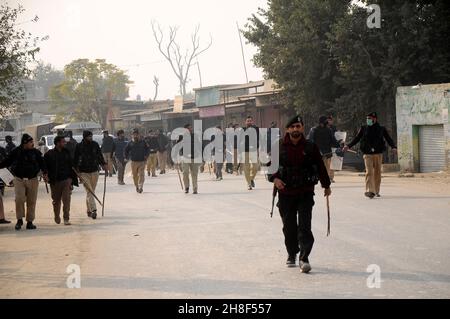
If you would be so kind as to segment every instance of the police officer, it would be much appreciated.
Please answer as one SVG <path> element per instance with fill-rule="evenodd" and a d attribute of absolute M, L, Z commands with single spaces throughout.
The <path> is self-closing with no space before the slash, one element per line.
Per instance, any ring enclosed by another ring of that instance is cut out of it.
<path fill-rule="evenodd" d="M 300 252 L 299 259 L 300 270 L 304 273 L 308 273 L 311 269 L 309 262 L 309 256 L 313 247 L 314 239 L 311 229 L 312 210 L 314 203 L 314 189 L 319 180 L 326 196 L 331 195 L 330 180 L 319 149 L 315 144 L 305 139 L 304 132 L 305 128 L 303 120 L 299 115 L 289 121 L 286 126 L 287 132 L 285 136 L 279 143 L 279 170 L 274 174 L 269 176 L 269 181 L 273 182 L 279 194 L 279 201 L 277 205 L 282 219 L 286 247 L 288 254 L 287 265 L 295 268 L 296 260 L 296 254 Z"/>
<path fill-rule="evenodd" d="M 345 146 L 343 150 L 346 151 L 358 143 L 360 143 L 360 149 L 365 154 L 363 155 L 366 171 L 365 182 L 366 180 L 366 189 L 365 196 L 371 199 L 375 197 L 375 196 L 380 197 L 381 174 L 382 162 L 382 155 L 386 148 L 385 140 L 388 143 L 394 153 L 397 153 L 397 147 L 385 128 L 378 123 L 377 112 L 372 112 L 367 115 L 366 120 L 367 125 L 361 127 L 356 137 L 349 144 Z"/>

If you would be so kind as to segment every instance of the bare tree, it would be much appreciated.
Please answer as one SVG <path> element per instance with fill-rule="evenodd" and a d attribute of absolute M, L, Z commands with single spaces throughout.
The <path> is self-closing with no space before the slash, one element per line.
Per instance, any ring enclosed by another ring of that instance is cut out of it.
<path fill-rule="evenodd" d="M 164 34 L 160 25 L 156 22 L 152 20 L 152 25 L 153 35 L 156 42 L 161 53 L 170 64 L 172 69 L 179 81 L 179 89 L 181 95 L 185 95 L 189 72 L 194 60 L 201 54 L 210 48 L 212 44 L 212 40 L 211 36 L 208 44 L 202 49 L 200 45 L 200 38 L 199 33 L 200 27 L 198 24 L 191 36 L 191 43 L 192 47 L 183 51 L 176 39 L 179 27 L 175 26 L 169 26 L 168 41 L 164 41 Z"/>
<path fill-rule="evenodd" d="M 155 87 L 155 92 L 154 96 L 153 101 L 156 101 L 158 93 L 159 85 L 159 81 L 158 77 L 154 76 L 153 83 Z"/>

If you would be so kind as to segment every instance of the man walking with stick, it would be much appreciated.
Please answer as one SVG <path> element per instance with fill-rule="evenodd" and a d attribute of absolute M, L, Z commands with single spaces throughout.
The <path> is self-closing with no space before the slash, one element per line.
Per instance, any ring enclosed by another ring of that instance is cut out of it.
<path fill-rule="evenodd" d="M 102 166 L 106 174 L 108 174 L 107 166 L 100 148 L 97 142 L 93 141 L 93 136 L 91 131 L 83 131 L 83 139 L 81 143 L 77 144 L 75 152 L 74 167 L 82 182 L 86 190 L 86 196 L 87 216 L 93 219 L 97 219 L 97 210 L 94 196 L 99 176 L 99 166 Z"/>
<path fill-rule="evenodd" d="M 286 126 L 287 134 L 279 145 L 279 169 L 275 174 L 269 175 L 269 181 L 273 182 L 279 194 L 279 201 L 277 205 L 283 222 L 283 230 L 288 257 L 286 264 L 290 267 L 295 267 L 297 253 L 299 253 L 299 264 L 302 272 L 307 273 L 311 271 L 309 256 L 313 247 L 314 239 L 311 229 L 312 211 L 314 204 L 314 189 L 319 180 L 324 189 L 324 196 L 331 196 L 330 180 L 319 149 L 315 144 L 305 139 L 304 132 L 305 128 L 303 120 L 299 115 L 290 120 Z"/>
<path fill-rule="evenodd" d="M 50 184 L 52 201 L 53 201 L 54 218 L 56 225 L 61 223 L 60 213 L 61 207 L 61 201 L 63 205 L 63 213 L 64 225 L 71 225 L 70 220 L 70 205 L 71 201 L 72 185 L 78 186 L 78 180 L 76 175 L 72 168 L 73 167 L 73 163 L 70 152 L 65 146 L 66 142 L 64 136 L 56 136 L 54 139 L 54 149 L 50 150 L 44 155 L 44 159 L 48 172 L 48 180 Z"/>

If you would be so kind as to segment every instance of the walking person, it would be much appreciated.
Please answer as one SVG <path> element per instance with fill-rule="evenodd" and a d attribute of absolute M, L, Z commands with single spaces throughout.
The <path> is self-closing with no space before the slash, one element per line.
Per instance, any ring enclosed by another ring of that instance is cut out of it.
<path fill-rule="evenodd" d="M 337 148 L 340 146 L 338 141 L 337 141 L 333 132 L 328 126 L 328 120 L 326 116 L 320 116 L 319 120 L 319 124 L 311 129 L 308 138 L 309 140 L 317 145 L 322 155 L 322 158 L 326 168 L 329 176 L 332 183 L 334 183 L 334 173 L 331 169 L 331 162 L 333 154 L 332 151 L 332 147 Z"/>
<path fill-rule="evenodd" d="M 99 176 L 99 168 L 102 167 L 107 175 L 108 171 L 107 166 L 100 148 L 97 142 L 93 141 L 93 135 L 91 131 L 83 131 L 83 139 L 76 147 L 74 159 L 74 167 L 79 173 L 81 178 L 80 178 L 86 191 L 86 198 L 87 216 L 93 219 L 97 219 L 97 211 L 95 198 L 91 192 L 95 193 L 96 188 Z"/>
<path fill-rule="evenodd" d="M 180 142 L 186 138 L 186 139 L 190 138 L 190 145 L 183 145 L 182 154 L 182 164 L 183 182 L 185 190 L 185 193 L 189 193 L 190 186 L 190 182 L 189 175 L 191 175 L 192 182 L 193 194 L 198 194 L 198 177 L 199 169 L 202 164 L 201 160 L 202 156 L 202 140 L 198 138 L 197 134 L 194 134 L 192 126 L 190 124 L 186 124 L 184 127 L 186 130 L 185 134 L 179 138 L 178 142 Z M 196 149 L 195 144 L 198 144 Z"/>
<path fill-rule="evenodd" d="M 6 147 L 5 145 L 6 156 L 10 154 L 12 150 L 16 148 L 16 146 L 13 142 L 12 140 L 12 136 L 8 135 L 9 136 L 5 136 Z"/>
<path fill-rule="evenodd" d="M 274 174 L 269 176 L 269 181 L 273 182 L 279 194 L 278 206 L 283 225 L 283 230 L 288 257 L 286 264 L 290 267 L 294 267 L 296 263 L 296 256 L 299 252 L 299 264 L 302 272 L 307 273 L 311 271 L 309 256 L 313 248 L 314 238 L 311 228 L 312 212 L 314 204 L 314 189 L 319 180 L 324 190 L 325 197 L 331 195 L 330 182 L 319 148 L 313 143 L 307 140 L 304 135 L 305 128 L 303 120 L 299 115 L 289 121 L 286 126 L 287 132 L 279 147 L 279 170 Z"/>
<path fill-rule="evenodd" d="M 70 151 L 69 152 L 71 156 L 72 161 L 74 160 L 76 145 L 78 144 L 76 140 L 73 137 L 73 133 L 72 131 L 68 131 L 69 132 L 66 132 L 65 142 L 66 140 L 65 148 Z"/>
<path fill-rule="evenodd" d="M 125 158 L 125 149 L 128 143 L 129 142 L 125 139 L 125 135 L 123 130 L 119 130 L 118 132 L 117 130 L 117 137 L 114 141 L 115 153 L 114 151 L 115 160 L 117 165 L 118 181 L 118 185 L 125 185 L 124 179 L 124 175 L 127 161 Z"/>
<path fill-rule="evenodd" d="M 245 124 L 240 141 L 242 143 L 244 143 L 244 156 L 243 160 L 244 170 L 245 177 L 248 188 L 248 190 L 252 190 L 255 186 L 255 178 L 259 169 L 258 153 L 259 143 L 259 129 L 254 123 L 252 116 L 247 116 Z M 244 134 L 247 132 L 252 129 L 253 129 L 256 135 L 256 145 L 250 141 L 250 134 L 248 135 Z"/>
<path fill-rule="evenodd" d="M 107 165 L 107 169 L 109 173 L 109 177 L 112 177 L 113 169 L 113 155 L 115 150 L 114 149 L 114 141 L 113 137 L 109 136 L 109 132 L 105 129 L 103 132 L 103 137 L 101 149 L 102 154 Z"/>
<path fill-rule="evenodd" d="M 356 144 L 360 143 L 360 148 L 364 155 L 363 155 L 366 171 L 365 179 L 366 187 L 365 196 L 371 199 L 375 197 L 380 197 L 381 173 L 383 152 L 386 151 L 386 141 L 392 149 L 393 153 L 397 151 L 397 147 L 385 128 L 378 123 L 377 112 L 370 112 L 366 118 L 366 125 L 363 125 L 354 139 L 347 145 L 343 149 L 344 152 L 350 149 Z"/>
<path fill-rule="evenodd" d="M 125 149 L 125 157 L 127 160 L 131 159 L 131 167 L 133 178 L 134 184 L 136 188 L 137 193 L 142 193 L 145 180 L 145 168 L 146 164 L 149 154 L 149 148 L 144 140 L 140 135 L 138 130 L 134 128 L 133 133 L 133 137 L 132 141 L 128 143 Z"/>
<path fill-rule="evenodd" d="M 157 153 L 159 149 L 159 145 L 158 136 L 151 130 L 145 140 L 149 148 L 149 155 L 147 161 L 147 170 L 148 176 L 157 177 L 156 173 L 156 169 L 158 162 L 158 157 Z M 162 168 L 160 172 L 164 170 Z M 160 167 L 161 169 L 161 165 L 160 163 Z"/>
<path fill-rule="evenodd" d="M 221 126 L 216 126 L 217 132 L 215 137 L 214 135 L 211 141 L 215 141 L 216 136 L 222 136 L 222 139 L 223 143 L 216 148 L 214 148 L 213 157 L 214 155 L 214 172 L 218 181 L 223 180 L 223 176 L 222 172 L 226 155 L 226 146 L 225 135 L 223 131 L 222 130 Z"/>
<path fill-rule="evenodd" d="M 157 133 L 158 146 L 157 157 L 159 167 L 160 171 L 160 174 L 165 174 L 166 172 L 166 167 L 168 159 L 168 150 L 170 142 L 169 138 L 160 130 L 158 130 Z"/>
<path fill-rule="evenodd" d="M 64 225 L 71 225 L 70 220 L 70 208 L 71 202 L 72 186 L 78 186 L 78 180 L 73 168 L 73 161 L 70 152 L 66 147 L 66 139 L 62 136 L 56 136 L 54 139 L 54 149 L 50 150 L 44 155 L 44 159 L 48 173 L 48 181 L 50 185 L 54 216 L 55 223 L 60 225 L 61 221 L 60 212 L 62 203 L 63 209 L 63 215 Z"/>
<path fill-rule="evenodd" d="M 5 160 L 0 163 L 0 168 L 5 168 L 10 167 L 11 173 L 15 176 L 14 181 L 15 195 L 16 213 L 17 221 L 15 229 L 20 230 L 23 225 L 23 218 L 25 217 L 27 222 L 26 229 L 32 230 L 37 228 L 33 223 L 35 218 L 35 214 L 39 182 L 37 177 L 41 171 L 46 179 L 46 170 L 44 161 L 41 152 L 34 147 L 34 141 L 32 137 L 25 133 L 21 139 L 21 145 L 13 149 L 6 158 Z M 25 211 L 25 203 L 26 205 L 26 214 Z"/>

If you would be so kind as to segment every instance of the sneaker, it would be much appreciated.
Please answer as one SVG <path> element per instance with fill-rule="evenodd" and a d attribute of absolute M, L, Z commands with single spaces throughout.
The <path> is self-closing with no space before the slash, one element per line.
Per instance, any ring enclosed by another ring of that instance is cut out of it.
<path fill-rule="evenodd" d="M 372 199 L 375 197 L 375 193 L 371 192 L 365 192 L 365 194 L 364 195 L 369 198 Z"/>
<path fill-rule="evenodd" d="M 185 191 L 186 194 L 189 193 L 189 188 L 186 188 Z"/>
<path fill-rule="evenodd" d="M 91 216 L 93 220 L 94 218 L 94 221 L 97 217 L 97 213 L 98 212 L 94 211 L 92 212 L 92 216 Z"/>
<path fill-rule="evenodd" d="M 289 255 L 287 259 L 286 264 L 289 267 L 295 267 L 296 265 L 296 256 L 294 255 Z"/>
<path fill-rule="evenodd" d="M 70 221 L 68 220 L 64 220 L 64 225 L 68 226 L 71 225 Z"/>
<path fill-rule="evenodd" d="M 251 180 L 251 185 L 254 189 L 255 186 L 255 184 L 254 180 Z"/>
<path fill-rule="evenodd" d="M 16 230 L 20 230 L 23 224 L 23 220 L 22 219 L 18 219 L 16 224 L 15 227 Z"/>
<path fill-rule="evenodd" d="M 60 224 L 61 222 L 61 218 L 59 216 L 55 216 L 55 218 L 54 219 L 56 224 Z"/>
<path fill-rule="evenodd" d="M 9 224 L 12 222 L 5 219 L 0 219 L 0 224 Z"/>
<path fill-rule="evenodd" d="M 29 230 L 35 230 L 37 227 L 31 222 L 27 222 L 26 229 Z"/>
<path fill-rule="evenodd" d="M 302 273 L 309 273 L 311 270 L 312 269 L 309 263 L 310 262 L 304 261 L 300 261 L 300 268 Z"/>

